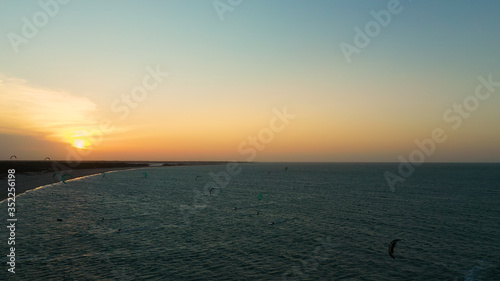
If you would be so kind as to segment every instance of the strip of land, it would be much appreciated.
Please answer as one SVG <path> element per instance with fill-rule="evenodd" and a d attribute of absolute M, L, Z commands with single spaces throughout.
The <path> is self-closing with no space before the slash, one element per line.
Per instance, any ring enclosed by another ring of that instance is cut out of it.
<path fill-rule="evenodd" d="M 77 163 L 53 161 L 0 161 L 0 180 L 2 188 L 0 190 L 0 201 L 6 199 L 8 194 L 8 169 L 15 169 L 15 190 L 17 195 L 38 187 L 60 181 L 61 176 L 66 173 L 71 175 L 75 178 L 106 172 L 119 170 L 160 166 L 180 166 L 203 165 L 224 164 L 227 162 L 147 162 L 143 161 L 133 162 L 103 161 L 86 161 Z M 59 173 L 55 177 L 54 173 Z"/>

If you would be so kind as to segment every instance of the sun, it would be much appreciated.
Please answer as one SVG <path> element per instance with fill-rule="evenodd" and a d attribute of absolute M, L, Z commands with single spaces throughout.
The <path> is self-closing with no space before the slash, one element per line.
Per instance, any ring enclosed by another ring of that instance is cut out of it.
<path fill-rule="evenodd" d="M 76 148 L 78 148 L 82 149 L 86 147 L 86 142 L 84 140 L 78 139 L 74 141 L 73 144 Z"/>

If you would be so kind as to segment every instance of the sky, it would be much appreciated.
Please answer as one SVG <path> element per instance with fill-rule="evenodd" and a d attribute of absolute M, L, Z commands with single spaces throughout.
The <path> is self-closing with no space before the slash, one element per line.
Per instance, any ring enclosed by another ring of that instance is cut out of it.
<path fill-rule="evenodd" d="M 500 158 L 500 74 L 498 1 L 413 1 L 299 0 L 265 1 L 238 0 L 202 1 L 186 0 L 112 1 L 51 0 L 29 1 L 0 0 L 0 160 L 16 155 L 19 160 L 42 160 L 46 157 L 58 160 L 131 160 L 169 161 L 215 160 L 296 162 L 395 162 L 420 155 L 427 162 L 498 162 Z"/>

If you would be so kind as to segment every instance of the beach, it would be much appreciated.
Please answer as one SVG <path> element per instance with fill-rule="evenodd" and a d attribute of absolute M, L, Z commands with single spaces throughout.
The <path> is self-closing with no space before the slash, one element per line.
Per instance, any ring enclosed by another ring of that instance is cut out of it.
<path fill-rule="evenodd" d="M 108 161 L 91 162 L 73 163 L 50 161 L 0 161 L 0 179 L 7 184 L 7 172 L 10 168 L 15 170 L 15 188 L 16 196 L 30 190 L 45 185 L 51 184 L 60 181 L 61 174 L 70 174 L 73 179 L 94 174 L 118 170 L 145 167 L 150 165 L 143 163 L 132 163 Z M 7 199 L 7 188 L 2 188 L 0 192 L 0 201 Z M 59 173 L 54 177 L 55 172 Z M 68 167 L 63 170 L 62 167 Z"/>
<path fill-rule="evenodd" d="M 175 162 L 142 162 L 98 161 L 86 161 L 78 163 L 71 163 L 59 161 L 0 161 L 0 180 L 4 181 L 7 187 L 7 172 L 10 168 L 15 170 L 15 186 L 16 196 L 30 190 L 42 186 L 58 182 L 63 174 L 70 174 L 73 179 L 90 175 L 103 173 L 112 171 L 160 166 L 182 166 L 219 164 L 224 162 L 187 162 L 183 161 Z M 2 188 L 0 192 L 0 201 L 7 199 L 7 188 Z M 55 172 L 60 174 L 54 176 Z"/>

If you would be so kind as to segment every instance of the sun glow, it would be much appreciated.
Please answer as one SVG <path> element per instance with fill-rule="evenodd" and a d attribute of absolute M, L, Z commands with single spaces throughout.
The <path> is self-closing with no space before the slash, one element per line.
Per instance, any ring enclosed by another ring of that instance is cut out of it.
<path fill-rule="evenodd" d="M 86 142 L 84 140 L 78 139 L 74 141 L 73 144 L 76 148 L 78 148 L 82 149 L 86 147 Z"/>

